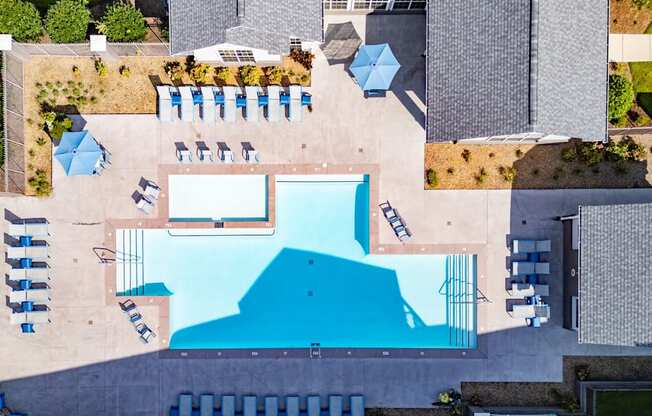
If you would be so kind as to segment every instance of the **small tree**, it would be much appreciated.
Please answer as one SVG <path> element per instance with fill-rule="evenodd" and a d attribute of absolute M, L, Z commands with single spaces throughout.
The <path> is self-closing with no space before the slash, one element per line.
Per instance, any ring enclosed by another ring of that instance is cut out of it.
<path fill-rule="evenodd" d="M 179 82 L 182 80 L 184 72 L 183 68 L 180 62 L 176 61 L 170 61 L 165 63 L 164 69 L 166 73 L 172 82 Z"/>
<path fill-rule="evenodd" d="M 98 31 L 107 36 L 108 40 L 114 42 L 134 42 L 142 40 L 145 36 L 147 31 L 142 13 L 129 3 L 115 3 L 108 7 L 101 21 L 97 26 Z"/>
<path fill-rule="evenodd" d="M 273 66 L 275 67 L 268 67 L 267 70 L 267 79 L 269 83 L 269 84 L 276 85 L 281 83 L 283 75 L 283 72 L 281 68 L 277 66 Z"/>
<path fill-rule="evenodd" d="M 0 33 L 11 33 L 15 40 L 21 42 L 28 42 L 38 40 L 42 33 L 42 27 L 41 18 L 38 11 L 35 6 L 31 3 L 20 0 L 0 0 Z"/>
<path fill-rule="evenodd" d="M 262 70 L 258 67 L 249 65 L 246 65 L 240 68 L 240 76 L 245 86 L 259 86 L 261 78 L 263 74 Z"/>
<path fill-rule="evenodd" d="M 617 74 L 612 74 L 609 78 L 609 89 L 608 112 L 608 116 L 609 120 L 614 120 L 624 116 L 631 108 L 634 100 L 634 93 L 632 84 L 628 79 L 621 75 Z"/>
<path fill-rule="evenodd" d="M 53 41 L 57 43 L 70 43 L 81 42 L 85 40 L 90 20 L 90 13 L 86 6 L 79 0 L 59 0 L 56 4 L 49 8 L 47 13 L 45 26 L 48 34 Z"/>
<path fill-rule="evenodd" d="M 231 69 L 228 67 L 216 67 L 215 69 L 216 77 L 223 82 L 226 83 L 231 79 L 232 73 Z"/>
<path fill-rule="evenodd" d="M 206 84 L 208 80 L 208 75 L 210 71 L 211 66 L 207 64 L 194 63 L 188 72 L 190 79 L 194 82 L 198 84 Z"/>

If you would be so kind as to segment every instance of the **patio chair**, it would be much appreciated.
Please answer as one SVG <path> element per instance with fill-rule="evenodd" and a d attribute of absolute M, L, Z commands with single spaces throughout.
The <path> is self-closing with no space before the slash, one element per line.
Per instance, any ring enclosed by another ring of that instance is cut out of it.
<path fill-rule="evenodd" d="M 181 98 L 181 104 L 180 108 L 181 114 L 181 120 L 185 122 L 194 122 L 194 102 L 191 87 L 187 86 L 179 87 L 179 91 Z"/>
<path fill-rule="evenodd" d="M 213 87 L 201 87 L 202 102 L 201 105 L 201 116 L 203 121 L 211 124 L 215 123 L 216 119 L 216 104 L 215 100 Z"/>
<path fill-rule="evenodd" d="M 549 296 L 549 285 L 540 284 L 536 285 L 524 283 L 512 283 L 511 289 L 507 291 L 509 295 L 514 298 L 523 298 L 536 295 L 543 296 Z"/>
<path fill-rule="evenodd" d="M 513 240 L 512 245 L 512 252 L 515 254 L 520 254 L 524 253 L 527 254 L 531 253 L 550 252 L 551 248 L 551 244 L 550 240 Z"/>
<path fill-rule="evenodd" d="M 36 311 L 29 311 L 15 312 L 10 315 L 10 325 L 20 325 L 24 323 L 41 324 L 50 323 L 49 316 L 49 312 L 46 310 L 40 310 Z"/>
<path fill-rule="evenodd" d="M 350 412 L 351 416 L 364 416 L 364 397 L 360 395 L 355 395 L 350 397 Z"/>
<path fill-rule="evenodd" d="M 224 416 L 235 416 L 235 396 L 229 395 L 225 395 L 227 396 L 222 396 L 221 407 L 221 415 Z"/>
<path fill-rule="evenodd" d="M 265 397 L 264 402 L 264 415 L 267 416 L 278 416 L 278 407 L 279 403 L 278 401 L 278 397 L 274 396 L 270 397 Z"/>
<path fill-rule="evenodd" d="M 158 96 L 158 117 L 160 121 L 165 122 L 172 122 L 172 98 L 170 92 L 169 86 L 157 86 L 156 88 Z"/>
<path fill-rule="evenodd" d="M 551 240 L 537 240 L 535 250 L 536 248 L 536 252 L 543 253 L 550 252 L 551 250 Z"/>
<path fill-rule="evenodd" d="M 328 416 L 342 416 L 343 410 L 343 400 L 342 396 L 338 395 L 329 395 L 328 410 Z"/>
<path fill-rule="evenodd" d="M 178 147 L 176 151 L 177 156 L 177 160 L 181 163 L 188 163 L 192 162 L 192 156 L 190 151 L 185 146 L 181 147 Z"/>
<path fill-rule="evenodd" d="M 214 161 L 212 152 L 208 147 L 205 142 L 201 141 L 197 141 L 199 142 L 196 142 L 197 150 L 197 155 L 198 159 L 202 162 L 212 162 Z"/>
<path fill-rule="evenodd" d="M 154 210 L 154 204 L 148 199 L 143 195 L 141 197 L 136 204 L 137 208 L 143 212 L 148 215 L 152 214 Z"/>
<path fill-rule="evenodd" d="M 147 325 L 143 323 L 140 323 L 136 325 L 136 330 L 139 334 L 139 337 L 143 343 L 149 343 L 152 339 L 156 337 L 156 335 Z"/>
<path fill-rule="evenodd" d="M 290 396 L 286 397 L 286 416 L 299 416 L 300 412 L 299 411 L 299 398 L 296 396 Z"/>
<path fill-rule="evenodd" d="M 210 394 L 201 394 L 200 397 L 200 416 L 217 416 L 218 412 L 215 409 L 215 400 L 214 395 Z"/>
<path fill-rule="evenodd" d="M 143 317 L 141 313 L 136 310 L 133 310 L 129 312 L 128 318 L 131 323 L 135 325 L 139 324 L 143 319 Z"/>
<path fill-rule="evenodd" d="M 222 142 L 217 142 L 218 148 L 218 158 L 221 162 L 226 163 L 233 163 L 235 159 L 233 154 L 230 148 L 226 144 Z"/>
<path fill-rule="evenodd" d="M 236 91 L 235 87 L 231 86 L 223 86 L 224 99 L 223 112 L 223 117 L 225 122 L 235 122 L 236 118 Z"/>
<path fill-rule="evenodd" d="M 29 258 L 33 260 L 40 261 L 44 261 L 48 259 L 48 247 L 47 243 L 40 245 L 33 245 L 25 247 L 21 247 L 7 246 L 6 252 L 9 259 L 18 259 Z"/>
<path fill-rule="evenodd" d="M 26 301 L 43 303 L 47 302 L 51 300 L 51 296 L 50 289 L 30 289 L 26 290 L 13 290 L 9 293 L 9 297 L 10 303 L 21 303 Z"/>
<path fill-rule="evenodd" d="M 411 233 L 409 231 L 405 226 L 402 225 L 395 228 L 394 229 L 396 235 L 401 242 L 404 242 L 408 241 L 411 237 Z"/>
<path fill-rule="evenodd" d="M 250 122 L 257 122 L 259 119 L 259 109 L 258 100 L 259 92 L 258 87 L 250 86 L 245 86 L 246 102 L 246 109 L 245 107 L 246 115 L 246 120 Z"/>
<path fill-rule="evenodd" d="M 243 401 L 243 416 L 257 416 L 257 403 L 256 396 L 244 396 Z"/>
<path fill-rule="evenodd" d="M 51 279 L 50 272 L 50 268 L 46 266 L 41 267 L 25 268 L 13 268 L 9 270 L 9 280 L 15 282 L 27 279 L 32 281 L 32 283 L 47 283 Z"/>
<path fill-rule="evenodd" d="M 514 276 L 534 274 L 549 274 L 549 263 L 543 262 L 531 262 L 514 261 L 512 264 L 512 275 Z"/>
<path fill-rule="evenodd" d="M 281 113 L 280 96 L 280 86 L 268 86 L 267 89 L 268 98 L 267 113 L 267 117 L 268 121 L 272 122 L 276 122 L 280 120 Z"/>
<path fill-rule="evenodd" d="M 291 85 L 289 88 L 290 95 L 289 114 L 289 121 L 294 122 L 303 121 L 303 107 L 301 103 L 302 91 L 302 87 L 299 85 Z"/>
<path fill-rule="evenodd" d="M 118 303 L 120 307 L 123 312 L 128 313 L 133 310 L 137 308 L 136 304 L 130 299 L 128 299 L 124 302 L 118 302 Z"/>
<path fill-rule="evenodd" d="M 22 236 L 27 236 L 39 238 L 40 237 L 45 237 L 49 236 L 48 225 L 49 223 L 45 220 L 38 222 L 32 222 L 22 221 L 18 223 L 9 223 L 8 234 L 14 237 L 18 238 Z"/>
<path fill-rule="evenodd" d="M 385 218 L 389 220 L 392 218 L 399 218 L 398 214 L 388 201 L 385 202 L 378 205 L 381 209 Z"/>
<path fill-rule="evenodd" d="M 307 399 L 307 412 L 308 416 L 320 416 L 321 411 L 320 400 L 320 396 L 309 396 Z"/>
<path fill-rule="evenodd" d="M 193 416 L 192 399 L 192 394 L 180 394 L 178 400 L 178 406 L 171 406 L 169 414 L 171 416 Z"/>
<path fill-rule="evenodd" d="M 161 190 L 159 186 L 154 183 L 148 180 L 144 190 L 144 194 L 145 196 L 154 200 L 157 200 L 160 194 Z"/>
<path fill-rule="evenodd" d="M 253 147 L 250 142 L 243 142 L 242 145 L 242 156 L 246 163 L 259 163 L 259 157 L 257 152 Z"/>

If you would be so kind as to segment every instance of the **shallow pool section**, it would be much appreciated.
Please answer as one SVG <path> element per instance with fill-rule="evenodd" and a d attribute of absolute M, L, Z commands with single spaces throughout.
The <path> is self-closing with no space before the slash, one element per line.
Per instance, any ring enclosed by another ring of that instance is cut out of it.
<path fill-rule="evenodd" d="M 475 257 L 468 255 L 369 255 L 369 186 L 365 176 L 336 177 L 337 181 L 326 181 L 324 177 L 308 181 L 303 177 L 282 176 L 276 179 L 276 226 L 274 230 L 187 230 L 118 230 L 118 289 L 128 295 L 170 295 L 171 349 L 290 348 L 308 348 L 315 343 L 321 347 L 364 348 L 474 348 L 476 344 L 475 282 Z"/>

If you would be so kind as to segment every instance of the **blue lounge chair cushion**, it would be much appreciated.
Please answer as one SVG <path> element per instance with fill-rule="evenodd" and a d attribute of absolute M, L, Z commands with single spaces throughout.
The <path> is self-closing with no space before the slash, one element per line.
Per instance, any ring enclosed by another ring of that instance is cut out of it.
<path fill-rule="evenodd" d="M 27 279 L 21 279 L 19 282 L 20 287 L 22 290 L 26 290 L 31 288 L 31 280 Z"/>
<path fill-rule="evenodd" d="M 281 93 L 280 96 L 280 104 L 283 105 L 289 105 L 290 103 L 290 98 L 289 94 L 285 93 Z"/>
<path fill-rule="evenodd" d="M 269 103 L 269 99 L 268 95 L 259 95 L 258 100 L 258 105 L 261 106 L 267 106 Z"/>
<path fill-rule="evenodd" d="M 223 93 L 216 93 L 214 97 L 215 103 L 215 104 L 219 105 L 224 104 L 225 101 Z"/>
<path fill-rule="evenodd" d="M 31 301 L 24 301 L 22 302 L 21 303 L 21 308 L 23 312 L 28 312 L 33 311 L 33 309 L 34 303 Z"/>
<path fill-rule="evenodd" d="M 312 104 L 311 99 L 311 95 L 308 93 L 303 93 L 301 99 L 302 105 L 310 105 Z"/>
<path fill-rule="evenodd" d="M 32 245 L 32 237 L 30 236 L 20 236 L 19 241 L 20 239 L 20 246 L 23 247 L 27 247 Z"/>
<path fill-rule="evenodd" d="M 246 97 L 242 95 L 239 95 L 236 99 L 236 108 L 242 108 L 246 107 Z"/>
<path fill-rule="evenodd" d="M 193 90 L 192 94 L 193 98 L 193 104 L 202 104 L 203 100 L 203 97 L 200 91 L 194 92 Z"/>
<path fill-rule="evenodd" d="M 30 258 L 21 258 L 20 261 L 21 268 L 25 269 L 27 268 L 31 268 L 32 266 L 32 259 Z"/>
<path fill-rule="evenodd" d="M 171 97 L 171 102 L 172 106 L 180 106 L 182 101 L 181 98 L 180 94 L 172 94 Z"/>
<path fill-rule="evenodd" d="M 22 333 L 35 333 L 32 323 L 22 323 L 21 325 L 21 329 Z"/>

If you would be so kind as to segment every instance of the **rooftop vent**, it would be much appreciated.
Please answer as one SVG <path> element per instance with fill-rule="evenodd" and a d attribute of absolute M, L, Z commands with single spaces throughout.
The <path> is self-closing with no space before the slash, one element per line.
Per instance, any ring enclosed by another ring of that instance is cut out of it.
<path fill-rule="evenodd" d="M 245 15 L 245 0 L 237 0 L 237 15 L 239 18 L 243 18 Z"/>

